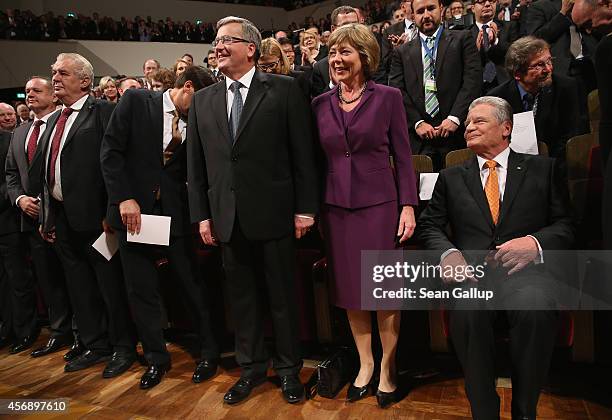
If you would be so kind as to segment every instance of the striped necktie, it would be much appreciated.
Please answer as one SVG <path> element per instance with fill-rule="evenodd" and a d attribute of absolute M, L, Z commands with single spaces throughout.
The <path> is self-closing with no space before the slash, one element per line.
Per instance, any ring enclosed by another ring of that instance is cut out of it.
<path fill-rule="evenodd" d="M 439 104 L 436 92 L 435 90 L 427 88 L 427 81 L 430 80 L 435 81 L 435 64 L 430 54 L 426 52 L 424 62 L 424 71 L 425 93 L 425 110 L 433 119 L 439 111 Z M 435 41 L 433 37 L 428 37 L 425 41 L 430 52 L 434 53 Z"/>

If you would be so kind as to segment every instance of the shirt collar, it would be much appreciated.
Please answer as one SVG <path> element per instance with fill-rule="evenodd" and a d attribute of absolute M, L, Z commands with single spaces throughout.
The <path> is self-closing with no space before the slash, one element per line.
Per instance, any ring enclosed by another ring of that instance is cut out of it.
<path fill-rule="evenodd" d="M 507 169 L 509 156 L 510 152 L 510 148 L 509 146 L 500 153 L 492 159 L 497 163 L 499 167 Z M 488 160 L 478 155 L 477 157 L 479 166 L 478 168 L 482 170 L 485 164 Z"/>
<path fill-rule="evenodd" d="M 440 25 L 434 33 L 430 36 L 435 39 L 438 35 L 441 30 L 442 30 L 442 26 Z M 419 34 L 422 40 L 425 41 L 430 37 L 426 35 L 421 32 L 419 32 Z"/>
<path fill-rule="evenodd" d="M 414 27 L 414 22 L 408 19 L 405 19 L 404 24 L 405 22 L 405 31 L 408 31 L 413 25 Z"/>
<path fill-rule="evenodd" d="M 248 89 L 250 88 L 250 85 L 254 76 L 255 72 L 255 67 L 252 67 L 251 69 L 238 80 L 242 85 Z M 226 90 L 229 90 L 231 85 L 231 84 L 235 81 L 226 76 Z"/>
<path fill-rule="evenodd" d="M 521 100 L 523 100 L 525 97 L 525 95 L 530 94 L 530 93 L 525 90 L 519 82 L 520 81 L 516 81 L 517 88 L 518 88 Z"/>
<path fill-rule="evenodd" d="M 55 111 L 47 114 L 41 118 L 39 118 L 35 117 L 33 123 L 34 125 L 38 120 L 42 120 L 44 124 L 46 124 L 51 115 L 55 112 Z"/>
<path fill-rule="evenodd" d="M 79 112 L 82 108 L 89 97 L 89 94 L 86 94 L 78 100 L 69 107 L 74 111 Z M 66 108 L 68 107 L 64 105 L 62 107 L 62 111 Z"/>
<path fill-rule="evenodd" d="M 483 23 L 475 22 L 479 30 L 482 30 L 482 26 L 486 24 L 490 29 L 491 25 L 491 22 L 492 24 L 493 20 L 491 20 L 485 23 Z"/>
<path fill-rule="evenodd" d="M 170 88 L 163 93 L 162 99 L 163 107 L 163 112 L 166 113 L 173 113 L 177 109 L 176 108 L 170 96 Z"/>

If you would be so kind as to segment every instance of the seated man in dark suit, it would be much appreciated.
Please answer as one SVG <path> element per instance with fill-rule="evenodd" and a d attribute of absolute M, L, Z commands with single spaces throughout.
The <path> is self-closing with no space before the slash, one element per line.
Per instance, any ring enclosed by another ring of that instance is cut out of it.
<path fill-rule="evenodd" d="M 161 251 L 157 246 L 127 242 L 127 233 L 140 232 L 142 214 L 171 216 L 170 244 L 163 251 L 169 261 L 176 282 L 183 292 L 199 338 L 202 357 L 191 380 L 198 382 L 208 379 L 216 373 L 219 354 L 210 326 L 208 309 L 204 303 L 201 280 L 197 268 L 193 235 L 194 230 L 189 217 L 186 181 L 187 174 L 185 137 L 187 128 L 186 118 L 193 93 L 216 82 L 212 72 L 200 67 L 190 66 L 178 77 L 174 88 L 162 93 L 143 90 L 129 90 L 122 98 L 111 118 L 102 143 L 101 154 L 102 170 L 109 197 L 108 221 L 113 228 L 118 230 L 120 254 L 134 318 L 149 368 L 142 377 L 139 388 L 146 389 L 159 384 L 163 376 L 170 367 L 170 357 L 163 337 L 161 305 L 159 294 L 160 280 L 154 263 Z"/>
<path fill-rule="evenodd" d="M 546 378 L 555 341 L 557 316 L 555 288 L 558 284 L 548 271 L 553 256 L 548 251 L 568 249 L 572 245 L 574 232 L 563 188 L 555 180 L 553 159 L 515 153 L 509 147 L 513 121 L 512 109 L 505 100 L 494 97 L 482 97 L 471 103 L 466 123 L 466 142 L 477 155 L 464 164 L 443 170 L 440 174 L 431 200 L 418 221 L 419 235 L 428 249 L 441 252 L 441 267 L 466 268 L 466 260 L 482 265 L 482 257 L 475 261 L 473 249 L 488 252 L 486 271 L 473 287 L 488 287 L 496 290 L 497 306 L 505 311 L 476 310 L 473 306 L 450 312 L 451 337 L 464 371 L 466 392 L 470 401 L 473 419 L 499 419 L 499 399 L 495 387 L 494 322 L 496 317 L 504 312 L 510 325 L 510 353 L 512 361 L 512 419 L 535 419 L 540 390 Z M 457 286 L 459 279 L 444 279 Z M 448 225 L 453 233 L 452 238 L 445 233 Z"/>
<path fill-rule="evenodd" d="M 491 90 L 488 95 L 504 98 L 512 107 L 514 114 L 533 110 L 535 121 L 537 139 L 547 144 L 549 149 L 549 156 L 556 158 L 562 176 L 565 172 L 565 155 L 567 140 L 577 134 L 579 113 L 578 102 L 578 95 L 575 80 L 570 78 L 553 73 L 553 63 L 549 46 L 544 40 L 529 36 L 520 39 L 513 43 L 508 50 L 506 60 L 507 71 L 512 75 L 513 79 Z"/>

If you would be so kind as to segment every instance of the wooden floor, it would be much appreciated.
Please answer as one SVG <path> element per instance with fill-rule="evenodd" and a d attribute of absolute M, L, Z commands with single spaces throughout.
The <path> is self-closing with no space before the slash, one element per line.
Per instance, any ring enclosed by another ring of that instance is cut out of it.
<path fill-rule="evenodd" d="M 251 398 L 242 404 L 232 407 L 222 404 L 223 395 L 239 375 L 238 369 L 223 370 L 213 380 L 197 385 L 190 380 L 195 365 L 192 357 L 175 344 L 169 344 L 173 366 L 160 385 L 148 391 L 138 389 L 138 382 L 144 368 L 136 364 L 127 372 L 118 378 L 107 380 L 100 377 L 103 364 L 80 372 L 64 373 L 61 353 L 34 360 L 26 353 L 16 355 L 0 354 L 0 399 L 25 398 L 69 398 L 69 411 L 62 415 L 34 415 L 34 419 L 57 418 L 126 419 L 130 418 L 261 419 L 357 419 L 365 418 L 398 419 L 464 419 L 471 417 L 461 378 L 441 380 L 414 387 L 403 400 L 387 410 L 378 410 L 374 396 L 352 404 L 345 403 L 346 387 L 335 400 L 317 397 L 313 400 L 295 406 L 285 403 L 276 385 L 271 381 L 257 388 Z M 612 419 L 612 410 L 587 400 L 544 393 L 540 399 L 538 419 Z M 511 389 L 500 387 L 503 418 L 510 419 Z M 304 368 L 301 379 L 306 380 L 313 369 Z M 47 339 L 44 333 L 38 341 L 42 343 Z"/>

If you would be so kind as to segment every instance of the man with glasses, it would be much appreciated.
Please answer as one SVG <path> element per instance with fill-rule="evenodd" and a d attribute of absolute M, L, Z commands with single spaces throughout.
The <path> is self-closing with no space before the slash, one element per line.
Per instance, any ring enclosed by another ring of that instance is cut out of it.
<path fill-rule="evenodd" d="M 509 46 L 514 40 L 518 39 L 518 27 L 516 22 L 505 22 L 501 20 L 495 19 L 497 0 L 474 0 L 474 4 L 473 8 L 475 21 L 473 25 L 469 28 L 475 40 L 483 68 L 483 93 L 508 80 L 509 77 L 504 68 L 504 60 L 506 52 Z"/>
<path fill-rule="evenodd" d="M 514 114 L 533 110 L 535 121 L 537 139 L 547 144 L 549 149 L 549 156 L 556 158 L 563 172 L 565 157 L 565 149 L 567 141 L 576 134 L 579 114 L 577 89 L 575 80 L 553 73 L 553 58 L 551 54 L 549 44 L 545 41 L 529 35 L 516 41 L 509 47 L 506 57 L 506 68 L 512 79 L 491 90 L 488 95 L 500 97 L 509 102 L 513 109 Z"/>
<path fill-rule="evenodd" d="M 220 68 L 227 80 L 195 94 L 189 112 L 189 124 L 187 128 L 187 159 L 189 203 L 192 221 L 199 223 L 199 231 L 205 245 L 220 245 L 226 279 L 226 289 L 235 325 L 236 359 L 242 370 L 240 378 L 224 396 L 226 404 L 236 404 L 246 399 L 254 388 L 265 381 L 269 362 L 264 341 L 264 305 L 259 294 L 262 288 L 266 291 L 275 335 L 275 351 L 273 367 L 280 378 L 282 392 L 286 401 L 293 404 L 304 399 L 304 389 L 298 377 L 302 365 L 298 334 L 297 304 L 294 283 L 294 240 L 304 235 L 313 225 L 319 202 L 317 172 L 314 156 L 313 130 L 309 104 L 301 92 L 298 80 L 255 71 L 261 43 L 261 34 L 249 20 L 229 16 L 217 22 L 217 36 L 213 43 Z"/>

